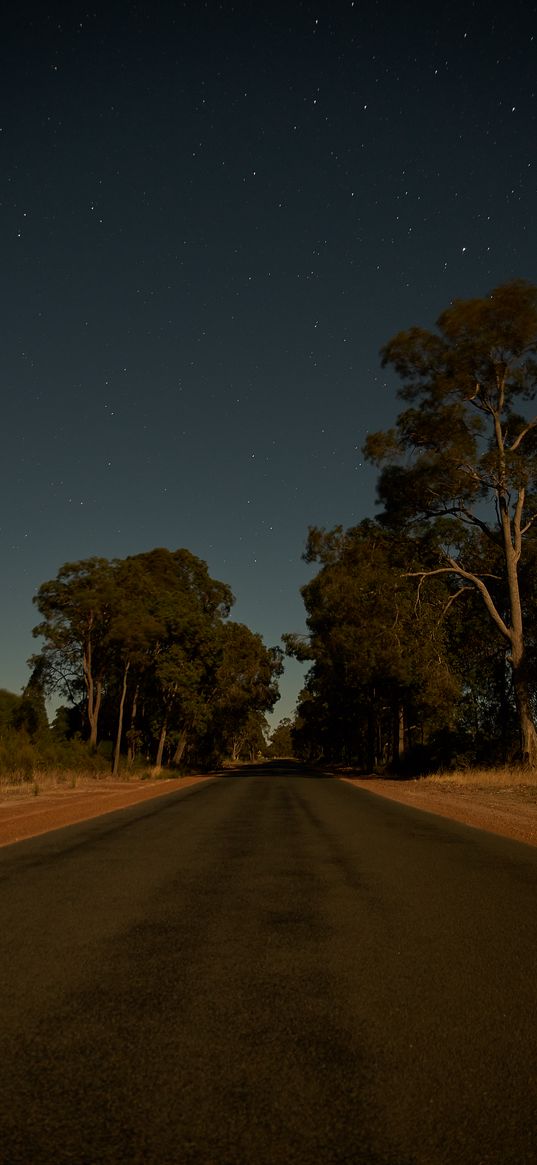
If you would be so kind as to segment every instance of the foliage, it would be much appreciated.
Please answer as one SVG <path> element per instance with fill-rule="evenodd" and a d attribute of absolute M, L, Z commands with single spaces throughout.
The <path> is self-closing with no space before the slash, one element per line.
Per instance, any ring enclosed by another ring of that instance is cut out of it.
<path fill-rule="evenodd" d="M 282 668 L 280 651 L 266 648 L 259 637 L 244 626 L 227 621 L 234 597 L 227 585 L 211 578 L 205 563 L 187 550 L 157 549 L 123 559 L 90 559 L 63 566 L 55 579 L 41 585 L 35 600 L 42 617 L 33 634 L 44 637 L 42 649 L 31 661 L 43 691 L 60 693 L 70 701 L 57 715 L 50 734 L 58 742 L 81 730 L 92 750 L 108 751 L 112 758 L 115 773 L 125 750 L 130 764 L 139 755 L 159 768 L 163 763 L 207 765 L 217 763 L 235 749 L 237 736 L 247 725 L 253 730 L 251 716 L 272 709 L 278 696 L 276 680 Z"/>
<path fill-rule="evenodd" d="M 5 730 L 14 726 L 15 717 L 22 701 L 22 697 L 4 689 L 0 689 L 0 734 L 4 734 Z"/>
<path fill-rule="evenodd" d="M 294 757 L 295 751 L 293 736 L 293 719 L 286 717 L 281 719 L 271 732 L 269 746 L 267 750 L 267 755 L 272 758 L 285 758 Z"/>
<path fill-rule="evenodd" d="M 90 751 L 85 743 L 78 739 L 59 741 L 51 732 L 40 734 L 39 738 L 32 740 L 23 728 L 10 727 L 0 730 L 0 773 L 3 780 L 12 783 L 32 781 L 37 771 L 78 771 L 97 776 L 109 773 L 110 766 L 100 754 Z"/>
<path fill-rule="evenodd" d="M 264 714 L 259 710 L 250 710 L 246 719 L 242 721 L 240 728 L 236 728 L 232 741 L 230 759 L 235 762 L 242 761 L 254 762 L 266 754 L 266 744 L 268 732 L 268 723 Z"/>
<path fill-rule="evenodd" d="M 260 636 L 242 624 L 230 622 L 223 629 L 222 651 L 211 704 L 212 714 L 211 737 L 225 744 L 226 754 L 236 756 L 247 750 L 251 759 L 253 750 L 263 751 L 265 744 L 263 729 L 266 724 L 263 713 L 272 710 L 279 696 L 277 678 L 282 672 L 282 651 L 278 648 L 266 649 Z"/>
<path fill-rule="evenodd" d="M 458 683 L 447 665 L 444 648 L 444 628 L 440 617 L 447 598 L 445 583 L 441 582 L 417 605 L 414 586 L 404 574 L 402 563 L 430 550 L 407 536 L 388 533 L 378 522 L 366 521 L 348 531 L 310 529 L 305 558 L 322 564 L 318 573 L 303 589 L 309 635 L 306 642 L 289 635 L 284 637 L 290 654 L 313 661 L 300 701 L 293 739 L 297 753 L 311 760 L 321 756 L 369 767 L 399 763 L 403 754 L 426 735 L 449 724 L 458 695 Z"/>
<path fill-rule="evenodd" d="M 502 285 L 481 299 L 456 300 L 439 316 L 436 333 L 415 327 L 396 335 L 383 349 L 383 363 L 392 366 L 402 380 L 399 396 L 407 405 L 390 431 L 369 436 L 364 451 L 380 467 L 379 497 L 384 506 L 383 523 L 397 530 L 415 522 L 435 526 L 438 548 L 436 562 L 414 572 L 422 578 L 446 573 L 462 591 L 468 585 L 478 594 L 489 617 L 489 640 L 502 636 L 511 666 L 523 760 L 537 765 L 537 734 L 534 724 L 521 577 L 526 563 L 535 553 L 537 513 L 537 417 L 526 414 L 526 406 L 537 394 L 537 287 L 520 280 Z"/>

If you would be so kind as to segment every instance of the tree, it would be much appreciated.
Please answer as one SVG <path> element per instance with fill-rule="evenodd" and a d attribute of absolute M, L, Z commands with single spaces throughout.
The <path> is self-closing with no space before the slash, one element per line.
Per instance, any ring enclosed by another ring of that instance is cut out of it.
<path fill-rule="evenodd" d="M 267 648 L 259 634 L 253 632 L 245 625 L 231 621 L 222 628 L 222 653 L 215 677 L 215 683 L 210 699 L 210 718 L 206 727 L 206 734 L 214 754 L 228 754 L 235 760 L 248 743 L 251 756 L 255 742 L 257 752 L 265 746 L 262 731 L 265 712 L 271 711 L 279 697 L 277 678 L 282 672 L 282 650 L 276 647 Z"/>
<path fill-rule="evenodd" d="M 45 702 L 43 669 L 38 666 L 34 669 L 22 694 L 20 705 L 16 711 L 13 720 L 13 727 L 24 730 L 32 741 L 47 738 L 49 734 L 49 726 Z"/>
<path fill-rule="evenodd" d="M 165 741 L 174 717 L 184 719 L 187 699 L 203 700 L 202 691 L 208 659 L 214 660 L 216 640 L 234 599 L 228 586 L 209 577 L 206 564 L 186 550 L 158 549 L 122 560 L 90 559 L 61 567 L 56 579 L 41 585 L 35 600 L 44 619 L 33 631 L 46 639 L 41 653 L 32 660 L 48 690 L 60 690 L 76 703 L 83 697 L 89 728 L 90 747 L 97 746 L 100 713 L 103 708 L 111 736 L 115 735 L 114 772 L 118 767 L 125 709 L 129 698 L 131 710 L 130 733 L 135 734 L 138 697 L 142 698 L 155 728 L 158 767 L 162 762 Z"/>
<path fill-rule="evenodd" d="M 253 763 L 259 756 L 265 754 L 268 730 L 268 723 L 262 711 L 258 710 L 250 710 L 246 719 L 235 730 L 231 739 L 231 754 L 230 758 L 234 763 L 245 758 Z"/>
<path fill-rule="evenodd" d="M 395 336 L 382 351 L 383 366 L 391 365 L 402 379 L 399 397 L 410 405 L 399 414 L 394 430 L 369 436 L 364 453 L 382 468 L 378 492 L 385 507 L 384 521 L 393 525 L 416 522 L 435 523 L 442 547 L 435 566 L 416 572 L 422 579 L 445 572 L 455 578 L 460 593 L 469 585 L 477 591 L 493 624 L 508 646 L 524 762 L 537 765 L 537 734 L 533 718 L 524 619 L 524 603 L 520 583 L 527 543 L 534 541 L 537 518 L 537 417 L 523 411 L 524 402 L 534 401 L 537 391 L 537 287 L 519 279 L 498 287 L 482 299 L 456 300 L 438 318 L 436 333 L 416 327 Z"/>
<path fill-rule="evenodd" d="M 215 673 L 220 660 L 222 628 L 234 600 L 231 590 L 226 584 L 211 578 L 205 562 L 184 549 L 173 552 L 159 549 L 136 557 L 146 575 L 148 594 L 148 610 L 160 625 L 160 632 L 155 641 L 152 662 L 143 679 L 142 694 L 152 719 L 157 742 L 155 766 L 161 768 L 167 739 L 171 736 L 174 748 L 173 762 L 179 764 L 187 748 L 189 736 L 206 718 L 206 707 L 215 682 Z"/>
<path fill-rule="evenodd" d="M 380 524 L 367 520 L 345 532 L 340 526 L 329 532 L 311 527 L 304 557 L 309 562 L 320 562 L 320 571 L 301 589 L 307 613 L 308 637 L 283 636 L 289 653 L 313 664 L 301 694 L 293 740 L 300 754 L 360 764 L 370 769 L 378 764 L 399 764 L 406 750 L 425 734 L 449 723 L 457 690 L 444 653 L 444 630 L 439 616 L 447 600 L 445 583 L 437 581 L 422 604 L 416 606 L 413 586 L 405 576 L 401 563 L 427 554 L 423 541 L 384 529 Z"/>
<path fill-rule="evenodd" d="M 271 732 L 268 753 L 269 756 L 275 758 L 288 758 L 294 756 L 294 747 L 292 735 L 293 723 L 292 719 L 288 717 L 283 717 Z"/>
<path fill-rule="evenodd" d="M 140 676 L 146 671 L 151 659 L 154 646 L 163 632 L 161 625 L 148 608 L 148 598 L 144 586 L 144 576 L 137 558 L 129 558 L 118 563 L 115 575 L 116 589 L 116 598 L 108 632 L 109 658 L 109 669 L 114 671 L 119 694 L 117 705 L 117 723 L 112 770 L 113 776 L 118 773 L 120 760 L 124 718 L 130 672 L 135 674 L 133 702 L 136 702 Z"/>
<path fill-rule="evenodd" d="M 113 772 L 117 774 L 125 736 L 130 761 L 139 745 L 148 757 L 153 754 L 157 769 L 167 762 L 179 764 L 186 758 L 204 763 L 226 750 L 248 725 L 244 741 L 259 741 L 261 726 L 252 716 L 272 708 L 279 694 L 275 680 L 282 670 L 280 650 L 266 648 L 260 637 L 242 625 L 226 622 L 234 599 L 229 586 L 210 577 L 206 563 L 185 549 L 173 551 L 160 548 L 121 560 L 90 559 L 62 567 L 55 579 L 40 586 L 36 601 L 44 620 L 33 631 L 46 639 L 40 654 L 34 658 L 34 682 L 67 695 L 87 712 L 92 748 L 103 734 L 113 754 Z"/>
<path fill-rule="evenodd" d="M 46 642 L 40 654 L 30 662 L 40 667 L 44 685 L 50 690 L 59 691 L 75 702 L 82 690 L 85 694 L 90 746 L 96 749 L 98 734 L 98 724 L 107 664 L 107 634 L 114 603 L 113 566 L 105 559 L 95 557 L 75 563 L 67 563 L 60 570 L 56 578 L 41 585 L 34 600 L 44 620 L 33 629 L 34 636 L 43 636 Z"/>
<path fill-rule="evenodd" d="M 7 729 L 15 727 L 15 723 L 22 704 L 22 696 L 4 689 L 0 689 L 0 735 Z"/>

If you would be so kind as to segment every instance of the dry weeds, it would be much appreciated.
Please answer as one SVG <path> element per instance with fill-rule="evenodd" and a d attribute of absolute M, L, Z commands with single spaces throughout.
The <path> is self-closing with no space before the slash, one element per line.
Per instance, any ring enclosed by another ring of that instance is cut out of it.
<path fill-rule="evenodd" d="M 467 768 L 455 771 L 447 771 L 428 775 L 419 779 L 419 785 L 424 788 L 428 787 L 448 791 L 452 789 L 458 792 L 464 789 L 475 791 L 491 792 L 532 790 L 537 792 L 537 770 L 522 766 L 505 766 L 492 769 L 480 768 Z"/>
<path fill-rule="evenodd" d="M 159 778 L 155 770 L 128 770 L 120 772 L 112 781 L 109 770 L 98 771 L 92 770 L 39 769 L 35 767 L 30 778 L 27 772 L 15 771 L 0 774 L 0 800 L 28 798 L 56 792 L 64 793 L 70 790 L 99 790 L 105 784 L 107 788 L 114 787 L 123 788 L 131 784 L 138 784 L 142 780 L 155 780 Z"/>

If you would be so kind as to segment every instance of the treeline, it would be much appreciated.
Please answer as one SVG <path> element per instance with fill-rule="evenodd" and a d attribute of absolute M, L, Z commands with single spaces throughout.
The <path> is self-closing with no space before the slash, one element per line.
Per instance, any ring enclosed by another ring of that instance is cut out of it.
<path fill-rule="evenodd" d="M 493 763 L 517 760 L 537 765 L 537 420 L 528 404 L 537 394 L 537 286 L 513 280 L 481 299 L 455 300 L 439 318 L 435 332 L 416 327 L 395 336 L 382 351 L 382 364 L 393 368 L 402 382 L 398 397 L 406 404 L 391 430 L 370 435 L 363 452 L 379 469 L 378 497 L 383 509 L 377 521 L 366 521 L 349 530 L 311 530 L 305 558 L 320 565 L 319 573 L 302 590 L 307 616 L 308 636 L 286 636 L 288 653 L 312 663 L 299 704 L 292 740 L 299 755 L 354 763 L 369 769 L 380 765 L 414 772 L 457 764 Z"/>
<path fill-rule="evenodd" d="M 286 635 L 287 651 L 301 660 L 312 660 L 292 730 L 294 752 L 304 759 L 337 761 L 370 770 L 386 767 L 398 772 L 420 772 L 452 765 L 507 763 L 519 756 L 520 744 L 512 671 L 500 636 L 491 631 L 489 616 L 475 589 L 458 587 L 449 575 L 433 575 L 420 585 L 422 571 L 433 568 L 441 549 L 431 533 L 389 530 L 381 522 L 365 521 L 350 530 L 310 530 L 305 558 L 321 565 L 317 574 L 302 590 L 307 614 L 308 636 Z M 533 677 L 533 700 L 537 694 L 537 607 L 533 571 L 526 587 L 528 657 Z M 500 580 L 495 583 L 497 603 L 502 608 Z"/>
<path fill-rule="evenodd" d="M 379 468 L 378 492 L 381 514 L 348 530 L 311 528 L 304 558 L 320 568 L 303 590 L 308 634 L 284 636 L 287 652 L 311 664 L 292 727 L 285 721 L 273 742 L 272 755 L 285 755 L 291 744 L 298 756 L 413 772 L 452 765 L 521 761 L 537 766 L 537 417 L 531 412 L 537 392 L 537 286 L 515 279 L 480 299 L 454 300 L 431 331 L 417 327 L 398 333 L 382 350 L 382 362 L 400 376 L 403 407 L 391 429 L 368 436 L 364 455 Z M 122 559 L 92 558 L 62 567 L 56 578 L 41 585 L 35 599 L 42 618 L 35 631 L 44 644 L 32 661 L 32 678 L 21 704 L 7 711 L 0 746 L 14 733 L 31 747 L 52 747 L 52 741 L 85 742 L 93 758 L 109 751 L 114 773 L 123 763 L 210 767 L 225 758 L 254 757 L 266 750 L 266 714 L 276 704 L 283 652 L 265 646 L 258 635 L 229 619 L 233 598 L 228 586 L 210 577 L 205 563 L 187 551 L 156 550 Z M 39 700 L 54 692 L 66 701 L 48 735 L 38 713 Z"/>
<path fill-rule="evenodd" d="M 282 650 L 265 646 L 260 636 L 228 618 L 234 600 L 229 586 L 210 577 L 205 563 L 187 550 L 155 550 L 121 559 L 92 558 L 62 566 L 55 579 L 41 585 L 34 600 L 42 617 L 33 634 L 43 639 L 43 647 L 31 660 L 32 678 L 24 696 L 11 699 L 43 706 L 43 696 L 56 694 L 67 702 L 61 706 L 48 734 L 42 718 L 21 720 L 21 712 L 14 708 L 10 723 L 4 723 L 3 740 L 5 745 L 6 728 L 24 737 L 45 755 L 53 742 L 83 742 L 88 755 L 109 757 L 114 774 L 121 764 L 149 763 L 157 770 L 164 766 L 209 768 L 227 758 L 252 757 L 265 748 L 265 713 L 273 708 L 279 696 L 277 680 L 282 670 Z"/>

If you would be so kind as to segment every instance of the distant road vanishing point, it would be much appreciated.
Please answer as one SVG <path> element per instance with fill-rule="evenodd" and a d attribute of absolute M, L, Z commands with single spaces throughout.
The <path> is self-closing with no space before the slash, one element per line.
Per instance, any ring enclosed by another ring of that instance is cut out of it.
<path fill-rule="evenodd" d="M 537 849 L 396 804 L 295 765 L 273 762 L 0 849 L 0 889 L 2 1030 L 0 1052 L 0 1165 L 393 1165 L 530 1165 L 537 1160 Z"/>

